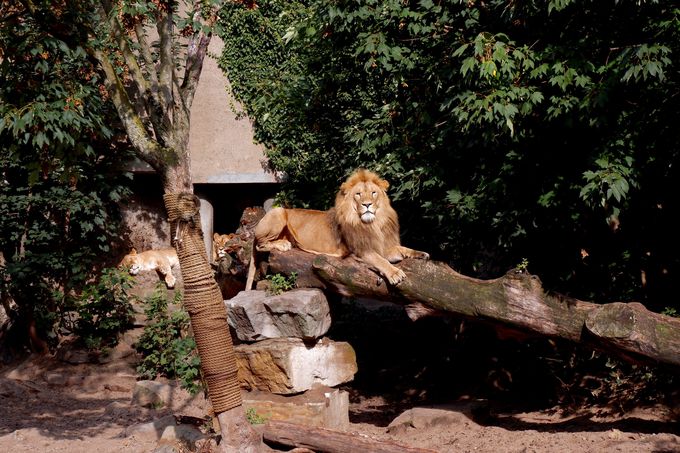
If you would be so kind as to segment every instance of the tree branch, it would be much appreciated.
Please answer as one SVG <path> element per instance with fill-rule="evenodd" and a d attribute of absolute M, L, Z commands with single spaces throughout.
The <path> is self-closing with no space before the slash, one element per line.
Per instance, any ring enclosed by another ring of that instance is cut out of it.
<path fill-rule="evenodd" d="M 511 272 L 500 278 L 492 280 L 478 280 L 459 274 L 443 263 L 410 259 L 405 260 L 398 264 L 408 277 L 396 287 L 388 285 L 364 264 L 352 258 L 340 259 L 322 255 L 312 255 L 295 249 L 287 252 L 271 252 L 269 260 L 270 272 L 287 274 L 297 272 L 299 285 L 320 286 L 343 295 L 387 300 L 406 305 L 407 312 L 414 319 L 425 314 L 451 314 L 537 335 L 571 340 L 613 353 L 632 361 L 652 363 L 664 363 L 680 367 L 680 320 L 649 311 L 641 304 L 635 302 L 599 304 L 570 298 L 557 294 L 545 293 L 538 278 L 524 273 Z"/>
<path fill-rule="evenodd" d="M 135 148 L 139 157 L 148 163 L 159 173 L 163 172 L 166 166 L 166 150 L 150 137 L 141 118 L 135 111 L 124 87 L 107 56 L 102 50 L 92 50 L 91 52 L 100 64 L 105 74 L 105 84 L 114 105 L 132 144 Z"/>
<path fill-rule="evenodd" d="M 150 47 L 146 37 L 146 32 L 142 23 L 136 23 L 134 29 L 142 58 L 149 80 L 149 95 L 150 99 L 147 103 L 148 111 L 154 131 L 157 137 L 162 137 L 162 131 L 172 127 L 167 112 L 164 112 L 160 97 L 159 83 L 154 61 L 150 51 Z"/>
<path fill-rule="evenodd" d="M 173 96 L 172 96 L 174 72 L 173 48 L 173 18 L 172 20 L 173 10 L 163 2 L 158 8 L 157 29 L 160 40 L 160 51 L 159 86 L 162 102 L 163 110 L 168 116 L 169 123 L 173 123 L 173 118 L 171 113 L 173 109 Z"/>
<path fill-rule="evenodd" d="M 433 450 L 407 446 L 388 441 L 373 439 L 369 437 L 358 436 L 354 434 L 341 431 L 336 431 L 324 428 L 300 425 L 281 421 L 270 421 L 263 427 L 263 436 L 266 441 L 276 444 L 301 448 L 305 450 L 320 451 L 330 453 L 358 452 L 385 453 L 437 453 Z"/>
<path fill-rule="evenodd" d="M 120 49 L 126 64 L 131 73 L 133 81 L 136 83 L 139 93 L 149 93 L 150 89 L 149 85 L 143 74 L 135 56 L 129 46 L 124 32 L 116 17 L 112 12 L 111 3 L 107 0 L 100 0 L 100 12 L 106 17 L 113 36 Z"/>
<path fill-rule="evenodd" d="M 152 96 L 158 99 L 158 90 L 159 82 L 155 67 L 155 63 L 151 54 L 146 32 L 142 23 L 136 23 L 134 29 L 136 38 L 140 48 L 140 53 L 144 62 L 148 74 Z"/>
<path fill-rule="evenodd" d="M 108 21 L 113 36 L 131 73 L 132 79 L 135 84 L 135 98 L 143 105 L 144 113 L 149 118 L 157 138 L 163 136 L 162 132 L 171 128 L 167 113 L 164 110 L 159 97 L 158 80 L 153 61 L 142 25 L 138 22 L 135 26 L 135 33 L 139 44 L 140 52 L 147 70 L 149 81 L 145 76 L 139 64 L 136 56 L 128 44 L 127 34 L 123 29 L 115 14 L 109 0 L 101 0 L 100 4 Z"/>
<path fill-rule="evenodd" d="M 217 6 L 212 6 L 208 18 L 203 19 L 200 9 L 200 2 L 197 2 L 193 14 L 193 23 L 200 23 L 202 28 L 194 32 L 188 43 L 185 72 L 180 91 L 187 110 L 190 110 L 202 70 L 203 64 L 212 35 L 211 32 L 205 33 L 204 28 L 211 30 L 217 19 Z"/>

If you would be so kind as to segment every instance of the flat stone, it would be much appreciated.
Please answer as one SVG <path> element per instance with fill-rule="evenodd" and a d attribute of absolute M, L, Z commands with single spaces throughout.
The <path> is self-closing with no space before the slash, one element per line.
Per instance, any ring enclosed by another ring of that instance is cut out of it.
<path fill-rule="evenodd" d="M 310 389 L 315 385 L 335 386 L 352 380 L 357 370 L 356 355 L 350 344 L 345 342 L 337 342 L 324 338 L 312 345 L 295 338 L 280 338 L 267 340 L 252 344 L 244 344 L 235 346 L 238 368 L 238 376 L 242 388 L 249 390 L 260 390 L 278 394 L 288 394 L 299 393 Z"/>
<path fill-rule="evenodd" d="M 198 429 L 191 425 L 183 424 L 179 425 L 170 425 L 166 426 L 161 435 L 160 440 L 168 442 L 176 441 L 181 443 L 186 446 L 192 451 L 195 447 L 197 442 L 207 437 L 207 436 Z"/>
<path fill-rule="evenodd" d="M 104 364 L 119 361 L 126 358 L 136 354 L 136 352 L 132 346 L 124 342 L 119 342 L 117 345 L 106 353 L 98 357 L 98 363 Z"/>
<path fill-rule="evenodd" d="M 67 347 L 58 349 L 56 356 L 60 361 L 67 363 L 76 365 L 81 364 L 89 363 L 93 360 L 89 351 L 81 349 Z"/>
<path fill-rule="evenodd" d="M 141 380 L 136 383 L 133 391 L 131 403 L 137 405 L 144 407 L 151 407 L 160 408 L 170 399 L 171 387 L 170 385 L 148 380 Z"/>
<path fill-rule="evenodd" d="M 126 427 L 123 433 L 123 437 L 127 437 L 134 436 L 139 439 L 152 440 L 156 440 L 160 438 L 160 436 L 168 426 L 176 426 L 176 420 L 174 415 L 169 415 L 153 420 L 152 422 L 136 424 Z"/>
<path fill-rule="evenodd" d="M 410 429 L 422 429 L 440 426 L 452 426 L 463 425 L 471 420 L 473 407 L 479 404 L 466 402 L 465 403 L 446 405 L 434 407 L 416 407 L 407 410 L 395 418 L 388 426 L 387 431 L 392 434 L 402 434 L 406 432 Z"/>
<path fill-rule="evenodd" d="M 243 396 L 243 404 L 247 415 L 252 413 L 263 421 L 275 420 L 289 422 L 307 426 L 319 427 L 336 430 L 349 430 L 349 396 L 348 392 L 324 386 L 317 386 L 312 389 L 301 394 L 289 396 L 278 395 L 266 392 L 258 391 L 246 392 Z"/>
<path fill-rule="evenodd" d="M 307 340 L 317 339 L 323 336 L 330 327 L 331 322 L 329 305 L 323 292 L 317 289 L 295 289 L 276 296 L 268 296 L 265 291 L 242 291 L 233 298 L 224 302 L 227 308 L 229 324 L 240 341 L 247 342 L 261 341 L 266 339 L 292 337 Z"/>
<path fill-rule="evenodd" d="M 158 408 L 165 407 L 174 411 L 179 414 L 198 417 L 203 417 L 209 410 L 209 405 L 202 393 L 192 395 L 186 390 L 182 388 L 178 382 L 165 383 L 156 381 L 142 380 L 135 383 L 131 400 L 131 404 L 143 407 L 152 408 Z"/>

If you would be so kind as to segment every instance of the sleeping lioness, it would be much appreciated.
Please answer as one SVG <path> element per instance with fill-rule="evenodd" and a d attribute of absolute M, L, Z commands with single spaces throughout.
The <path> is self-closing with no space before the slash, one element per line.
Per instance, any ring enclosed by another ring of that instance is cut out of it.
<path fill-rule="evenodd" d="M 130 275 L 136 275 L 141 271 L 155 270 L 164 280 L 168 288 L 173 288 L 176 281 L 171 269 L 179 264 L 178 256 L 174 248 L 166 248 L 154 250 L 149 250 L 139 253 L 133 248 L 121 261 L 120 266 L 129 268 Z"/>

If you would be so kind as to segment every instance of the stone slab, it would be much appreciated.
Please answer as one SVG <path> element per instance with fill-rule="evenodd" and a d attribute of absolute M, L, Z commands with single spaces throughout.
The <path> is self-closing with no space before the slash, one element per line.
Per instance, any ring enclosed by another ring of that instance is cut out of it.
<path fill-rule="evenodd" d="M 301 394 L 290 396 L 284 396 L 260 391 L 244 392 L 243 397 L 243 404 L 247 414 L 253 413 L 264 421 L 274 420 L 283 421 L 309 426 L 338 430 L 349 430 L 349 396 L 348 392 L 324 386 L 317 386 L 312 389 Z"/>
<path fill-rule="evenodd" d="M 235 346 L 238 368 L 238 375 L 242 388 L 249 390 L 260 390 L 280 394 L 292 394 L 306 391 L 316 385 L 335 386 L 352 380 L 357 370 L 356 355 L 350 344 L 345 342 L 337 342 L 324 338 L 313 344 L 306 343 L 299 339 L 290 338 L 267 340 L 252 344 L 243 344 Z"/>

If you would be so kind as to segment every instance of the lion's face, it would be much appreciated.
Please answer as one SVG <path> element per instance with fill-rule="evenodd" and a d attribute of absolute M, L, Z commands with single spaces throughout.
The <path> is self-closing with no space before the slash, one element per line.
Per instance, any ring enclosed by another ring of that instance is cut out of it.
<path fill-rule="evenodd" d="M 366 170 L 360 170 L 349 178 L 341 187 L 336 198 L 336 207 L 339 222 L 343 224 L 356 225 L 368 225 L 390 216 L 392 211 L 386 192 L 389 184 L 374 173 Z"/>
<path fill-rule="evenodd" d="M 139 257 L 135 249 L 133 249 L 129 254 L 125 255 L 120 264 L 121 267 L 129 268 L 129 272 L 132 276 L 138 274 L 141 269 L 139 262 Z"/>
<path fill-rule="evenodd" d="M 384 197 L 383 191 L 375 184 L 371 182 L 364 182 L 358 184 L 352 188 L 353 194 L 353 204 L 355 212 L 358 214 L 362 222 L 366 224 L 372 223 L 376 218 L 377 212 L 380 207 L 381 201 Z"/>
<path fill-rule="evenodd" d="M 229 242 L 234 238 L 235 234 L 225 234 L 221 235 L 217 233 L 214 233 L 213 238 L 213 261 L 218 261 L 223 258 L 227 256 L 228 252 L 227 247 Z"/>

